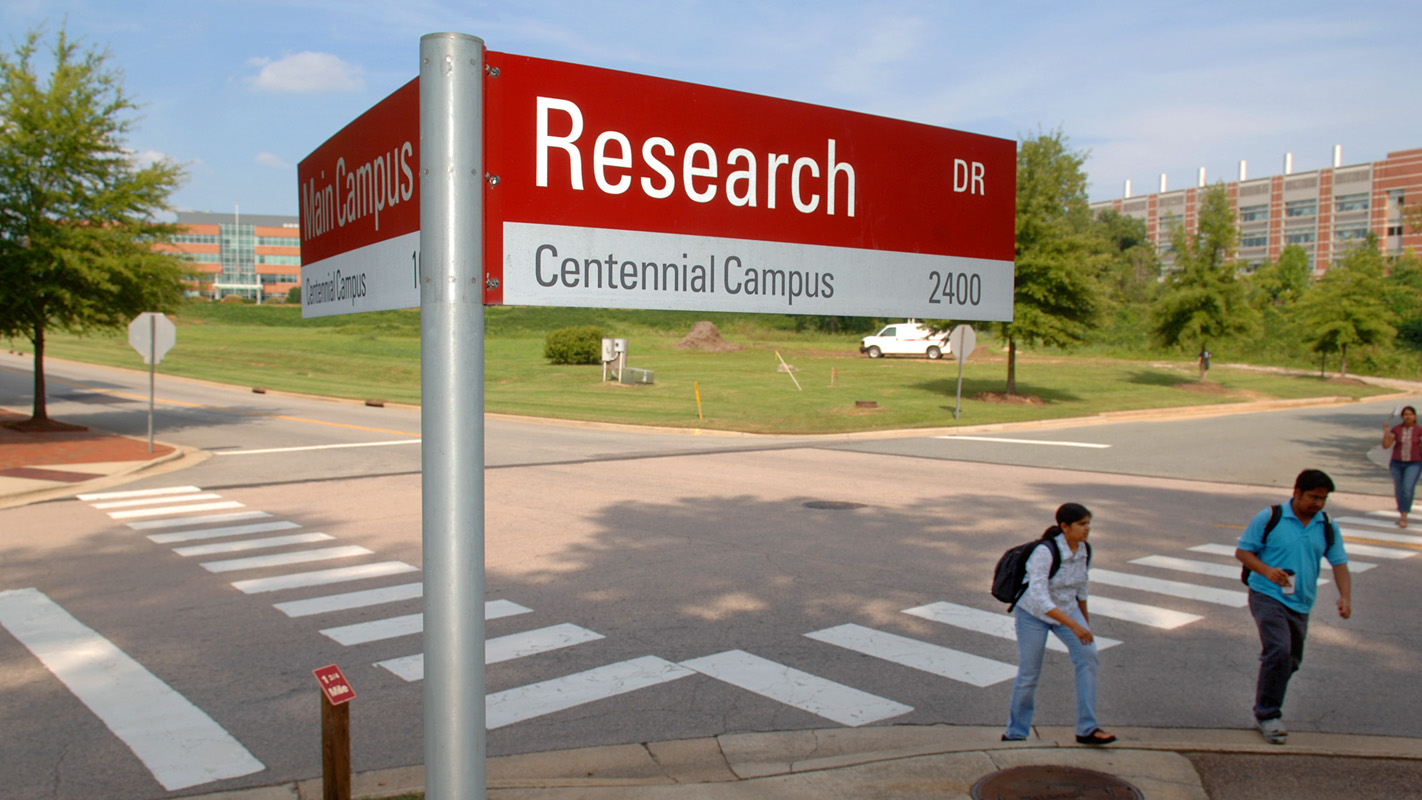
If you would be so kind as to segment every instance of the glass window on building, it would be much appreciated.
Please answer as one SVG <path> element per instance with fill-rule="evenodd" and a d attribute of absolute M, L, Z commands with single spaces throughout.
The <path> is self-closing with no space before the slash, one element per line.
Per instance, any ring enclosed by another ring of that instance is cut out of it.
<path fill-rule="evenodd" d="M 1292 244 L 1307 245 L 1315 242 L 1315 233 L 1311 230 L 1305 231 L 1285 231 L 1284 238 L 1285 245 Z"/>
<path fill-rule="evenodd" d="M 1337 242 L 1344 245 L 1352 244 L 1367 237 L 1369 230 L 1366 222 L 1358 222 L 1336 225 L 1334 233 L 1334 237 Z"/>
<path fill-rule="evenodd" d="M 1357 193 L 1359 194 L 1340 195 L 1335 198 L 1335 212 L 1342 213 L 1353 211 L 1362 211 L 1370 209 L 1370 196 L 1366 193 Z"/>
<path fill-rule="evenodd" d="M 1316 216 L 1317 212 L 1317 199 L 1303 200 L 1291 201 L 1285 203 L 1285 216 L 1290 218 Z"/>
<path fill-rule="evenodd" d="M 1266 247 L 1268 243 L 1268 234 L 1266 230 L 1263 232 L 1254 232 L 1242 234 L 1240 241 L 1240 247 L 1245 249 L 1249 248 Z"/>
<path fill-rule="evenodd" d="M 1260 221 L 1267 221 L 1269 217 L 1269 208 L 1268 204 L 1263 204 L 1244 207 L 1240 207 L 1240 219 L 1241 223 Z"/>

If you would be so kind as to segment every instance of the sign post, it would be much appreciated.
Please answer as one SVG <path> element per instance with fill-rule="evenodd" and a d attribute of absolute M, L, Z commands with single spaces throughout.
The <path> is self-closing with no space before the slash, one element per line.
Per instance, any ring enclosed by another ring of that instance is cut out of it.
<path fill-rule="evenodd" d="M 351 777 L 349 703 L 357 695 L 337 665 L 330 665 L 313 671 L 322 690 L 321 713 L 323 776 L 323 800 L 351 800 Z"/>
<path fill-rule="evenodd" d="M 176 339 L 176 327 L 164 314 L 156 312 L 143 312 L 128 325 L 130 345 L 143 356 L 145 362 L 150 366 L 148 428 L 148 447 L 150 454 L 154 449 L 154 422 L 155 368 L 165 354 L 174 346 Z"/>
<path fill-rule="evenodd" d="M 970 325 L 960 324 L 951 331 L 949 338 L 950 347 L 958 363 L 957 396 L 954 416 L 956 421 L 959 417 L 961 406 L 961 397 L 963 365 L 975 347 L 976 339 L 975 331 Z"/>

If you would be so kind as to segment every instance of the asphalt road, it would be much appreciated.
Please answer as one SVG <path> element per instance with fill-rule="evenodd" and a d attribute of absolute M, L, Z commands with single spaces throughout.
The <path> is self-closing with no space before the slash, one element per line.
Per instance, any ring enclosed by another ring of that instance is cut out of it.
<path fill-rule="evenodd" d="M 1245 727 L 1258 644 L 1230 557 L 1190 548 L 1231 547 L 1243 524 L 1306 464 L 1332 471 L 1342 487 L 1329 504 L 1334 517 L 1360 516 L 1389 506 L 1390 482 L 1362 455 L 1395 400 L 1323 408 L 982 433 L 992 441 L 918 434 L 811 439 L 647 433 L 489 418 L 486 553 L 488 599 L 510 614 L 488 620 L 488 637 L 513 643 L 512 656 L 490 663 L 491 755 L 747 731 L 811 728 L 881 716 L 883 724 L 997 724 L 1004 717 L 1014 644 L 961 619 L 1005 618 L 986 591 L 993 560 L 1008 545 L 1039 533 L 1061 501 L 1082 501 L 1094 511 L 1096 634 L 1120 642 L 1104 650 L 1099 716 L 1110 725 Z M 420 763 L 420 684 L 408 667 L 421 651 L 418 631 L 376 633 L 422 610 L 418 597 L 293 617 L 279 606 L 350 591 L 405 586 L 420 579 L 420 490 L 416 411 L 263 395 L 159 378 L 160 412 L 159 437 L 220 453 L 193 468 L 138 481 L 123 489 L 192 485 L 288 527 L 262 536 L 321 534 L 330 538 L 230 553 L 185 551 L 234 538 L 155 542 L 148 537 L 222 527 L 181 513 L 112 517 L 154 506 L 100 508 L 101 501 L 62 501 L 0 511 L 0 591 L 33 587 L 204 711 L 261 763 L 263 769 L 203 788 L 264 784 L 317 774 L 319 759 L 314 667 L 339 662 L 360 694 L 352 713 L 357 770 Z M 1356 576 L 1353 620 L 1338 620 L 1326 586 L 1311 629 L 1309 658 L 1292 687 L 1287 711 L 1293 729 L 1422 736 L 1422 697 L 1413 689 L 1422 636 L 1408 621 L 1419 560 L 1354 557 L 1375 564 Z M 166 795 L 152 773 L 15 639 L 0 634 L 0 723 L 9 741 L 0 762 L 22 797 L 146 798 Z M 55 417 L 121 431 L 146 432 L 146 375 L 52 364 Z M 263 580 L 352 564 L 404 564 L 410 570 L 342 584 L 253 591 Z M 747 690 L 747 653 L 754 664 L 835 699 L 814 710 Z M 1039 694 L 1037 723 L 1069 724 L 1072 692 L 1064 656 L 1051 656 Z M 920 643 L 968 655 L 937 675 L 884 657 Z M 302 565 L 223 565 L 235 558 L 353 547 L 370 552 Z M 540 712 L 551 694 L 586 691 L 592 676 L 643 688 Z M 0 405 L 23 406 L 28 392 L 22 365 L 0 359 Z M 1100 612 L 1108 600 L 1176 614 L 1161 628 Z M 1162 579 L 1206 590 L 1192 599 L 1162 593 Z M 526 655 L 534 631 L 563 646 Z M 1210 564 L 1220 575 L 1181 573 L 1180 560 Z M 132 523 L 179 520 L 167 528 L 133 528 Z"/>

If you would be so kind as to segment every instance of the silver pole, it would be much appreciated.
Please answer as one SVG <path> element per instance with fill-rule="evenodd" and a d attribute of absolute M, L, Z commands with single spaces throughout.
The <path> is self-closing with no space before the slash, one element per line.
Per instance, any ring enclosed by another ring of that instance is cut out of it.
<path fill-rule="evenodd" d="M 464 34 L 440 33 L 423 36 L 420 45 L 420 212 L 423 519 L 425 797 L 431 800 L 462 800 L 486 798 L 484 591 L 483 200 L 482 130 L 484 42 Z"/>
<path fill-rule="evenodd" d="M 156 346 L 156 317 L 149 315 L 150 327 L 150 334 L 149 338 L 150 348 L 149 360 L 150 368 L 150 398 L 148 420 L 148 450 L 151 454 L 154 450 L 154 418 L 155 394 Z"/>

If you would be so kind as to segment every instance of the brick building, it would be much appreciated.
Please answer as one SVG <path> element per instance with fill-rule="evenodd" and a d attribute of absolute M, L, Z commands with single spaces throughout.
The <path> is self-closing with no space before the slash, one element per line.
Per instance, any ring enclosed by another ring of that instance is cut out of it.
<path fill-rule="evenodd" d="M 188 289 L 190 294 L 215 299 L 234 294 L 258 302 L 283 299 L 289 289 L 300 284 L 300 235 L 298 218 L 294 216 L 224 214 L 204 212 L 178 212 L 176 220 L 182 231 L 174 238 L 174 246 L 161 248 L 176 253 L 192 265 Z"/>
<path fill-rule="evenodd" d="M 1341 148 L 1334 148 L 1334 166 L 1305 173 L 1292 173 L 1292 154 L 1285 157 L 1284 174 L 1248 180 L 1245 162 L 1241 162 L 1239 180 L 1225 184 L 1231 207 L 1235 212 L 1240 235 L 1238 258 L 1252 270 L 1266 261 L 1276 260 L 1287 245 L 1297 244 L 1307 252 L 1317 275 L 1348 248 L 1375 233 L 1385 254 L 1400 254 L 1406 247 L 1422 253 L 1422 229 L 1409 226 L 1404 217 L 1404 204 L 1410 209 L 1422 206 L 1422 148 L 1389 153 L 1385 160 L 1344 166 L 1341 162 Z M 1145 221 L 1150 241 L 1155 244 L 1167 269 L 1174 261 L 1169 241 L 1169 219 L 1181 219 L 1187 231 L 1194 233 L 1198 205 L 1205 189 L 1203 168 L 1196 187 L 1169 191 L 1163 174 L 1159 193 L 1132 197 L 1128 180 L 1124 198 L 1091 204 L 1094 211 L 1108 208 Z"/>

